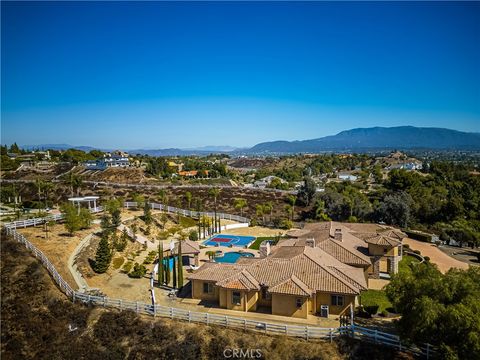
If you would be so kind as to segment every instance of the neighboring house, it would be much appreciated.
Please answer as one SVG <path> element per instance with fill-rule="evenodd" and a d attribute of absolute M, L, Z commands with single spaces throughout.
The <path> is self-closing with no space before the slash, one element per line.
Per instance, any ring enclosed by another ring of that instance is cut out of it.
<path fill-rule="evenodd" d="M 420 162 L 408 162 L 404 163 L 401 163 L 393 165 L 392 165 L 388 168 L 389 170 L 396 169 L 415 170 L 420 170 L 423 168 L 423 164 Z"/>
<path fill-rule="evenodd" d="M 361 291 L 367 289 L 367 284 L 362 269 L 347 265 L 310 243 L 305 246 L 273 246 L 270 254 L 263 258 L 241 258 L 236 264 L 218 263 L 206 263 L 190 277 L 193 298 L 217 303 L 221 308 L 243 311 L 267 311 L 277 315 L 305 318 L 312 314 L 320 314 L 325 317 L 329 314 L 339 315 L 345 312 L 351 305 L 358 306 L 358 297 Z"/>
<path fill-rule="evenodd" d="M 274 179 L 278 179 L 282 184 L 284 183 L 288 183 L 285 180 L 275 176 L 268 176 L 254 182 L 253 185 L 254 187 L 259 188 L 265 188 L 269 186 Z"/>
<path fill-rule="evenodd" d="M 340 174 L 339 173 L 338 178 L 343 181 L 348 181 L 355 182 L 358 178 L 357 176 L 349 174 Z"/>
<path fill-rule="evenodd" d="M 104 170 L 108 168 L 117 167 L 125 168 L 130 166 L 130 162 L 128 157 L 128 153 L 120 151 L 116 151 L 112 153 L 106 153 L 103 158 L 95 160 L 90 160 L 84 163 L 85 167 L 90 170 Z"/>
<path fill-rule="evenodd" d="M 192 170 L 188 171 L 179 171 L 178 174 L 179 176 L 184 177 L 196 177 L 200 175 L 203 175 L 208 177 L 209 173 L 209 171 L 207 170 L 201 170 L 199 175 L 199 171 L 195 170 Z"/>

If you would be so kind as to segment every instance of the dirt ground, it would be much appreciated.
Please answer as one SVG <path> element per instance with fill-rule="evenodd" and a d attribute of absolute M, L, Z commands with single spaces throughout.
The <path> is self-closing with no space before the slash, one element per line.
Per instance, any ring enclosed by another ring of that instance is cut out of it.
<path fill-rule="evenodd" d="M 286 234 L 287 230 L 275 228 L 269 228 L 257 226 L 252 227 L 248 227 L 228 230 L 224 231 L 224 234 L 251 236 L 261 237 L 276 236 L 280 233 L 281 235 Z"/>
<path fill-rule="evenodd" d="M 435 245 L 431 243 L 422 242 L 408 238 L 403 240 L 403 244 L 408 244 L 412 250 L 418 250 L 421 252 L 422 256 L 426 256 L 430 257 L 430 261 L 438 266 L 439 270 L 443 273 L 447 272 L 450 268 L 454 268 L 467 269 L 469 265 L 461 261 L 455 259 L 449 256 L 443 252 Z"/>
<path fill-rule="evenodd" d="M 53 226 L 51 226 L 48 235 L 48 241 L 45 237 L 44 227 L 42 226 L 33 227 L 17 230 L 21 233 L 32 243 L 42 251 L 49 259 L 61 275 L 72 287 L 76 288 L 76 283 L 69 270 L 68 265 L 68 260 L 71 254 L 82 239 L 87 235 L 97 230 L 99 226 L 95 224 L 89 229 L 83 230 L 76 232 L 74 236 L 69 236 L 66 231 L 64 225 L 58 223 Z"/>

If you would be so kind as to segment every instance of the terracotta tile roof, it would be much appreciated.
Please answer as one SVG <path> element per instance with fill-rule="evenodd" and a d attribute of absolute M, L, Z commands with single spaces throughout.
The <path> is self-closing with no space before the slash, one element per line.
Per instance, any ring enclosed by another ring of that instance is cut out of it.
<path fill-rule="evenodd" d="M 334 257 L 343 263 L 351 265 L 370 266 L 371 262 L 370 258 L 353 247 L 349 247 L 341 241 L 330 239 L 328 239 L 316 244 L 316 246 L 320 248 Z"/>
<path fill-rule="evenodd" d="M 253 290 L 260 290 L 260 285 L 256 279 L 247 271 L 245 269 L 224 280 L 217 282 L 217 285 L 224 288 L 234 289 Z"/>
<path fill-rule="evenodd" d="M 301 292 L 329 292 L 345 294 L 359 294 L 361 290 L 366 289 L 366 283 L 362 269 L 352 267 L 341 262 L 319 248 L 292 246 L 280 246 L 268 257 L 251 262 L 243 262 L 239 264 L 207 263 L 188 278 L 192 280 L 200 280 L 213 281 L 219 286 L 238 289 L 258 289 L 263 286 L 297 296 Z"/>
<path fill-rule="evenodd" d="M 377 233 L 357 233 L 357 236 L 361 237 L 366 243 L 371 244 L 383 246 L 394 247 L 401 245 L 401 242 L 403 238 L 401 234 L 391 230 L 381 232 Z"/>
<path fill-rule="evenodd" d="M 196 254 L 200 253 L 200 246 L 197 242 L 189 240 L 182 240 L 182 254 L 185 255 L 192 254 Z M 176 242 L 175 245 L 173 252 L 175 254 L 177 254 L 178 250 L 178 242 Z"/>
<path fill-rule="evenodd" d="M 272 287 L 270 287 L 268 291 L 271 293 L 275 293 L 292 295 L 305 296 L 312 296 L 312 290 L 304 283 L 298 278 L 292 274 L 292 276 L 284 281 Z"/>

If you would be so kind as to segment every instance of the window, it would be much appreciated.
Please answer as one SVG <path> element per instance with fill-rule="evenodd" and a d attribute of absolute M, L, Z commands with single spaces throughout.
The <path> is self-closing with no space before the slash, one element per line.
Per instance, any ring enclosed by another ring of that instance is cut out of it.
<path fill-rule="evenodd" d="M 343 306 L 344 304 L 344 297 L 340 295 L 332 295 L 331 298 L 331 304 L 335 306 Z"/>
<path fill-rule="evenodd" d="M 232 294 L 232 304 L 239 305 L 241 304 L 241 293 L 237 291 L 233 291 Z"/>
<path fill-rule="evenodd" d="M 213 285 L 210 283 L 204 282 L 203 285 L 203 292 L 207 294 L 209 294 L 213 293 Z"/>
<path fill-rule="evenodd" d="M 296 298 L 296 306 L 297 308 L 301 308 L 303 304 L 303 299 L 301 298 Z"/>
<path fill-rule="evenodd" d="M 385 248 L 383 250 L 384 254 L 386 254 L 388 250 L 389 249 Z"/>

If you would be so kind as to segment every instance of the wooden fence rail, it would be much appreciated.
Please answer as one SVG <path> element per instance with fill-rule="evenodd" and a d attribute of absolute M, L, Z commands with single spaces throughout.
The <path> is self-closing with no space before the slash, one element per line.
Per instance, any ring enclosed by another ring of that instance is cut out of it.
<path fill-rule="evenodd" d="M 348 336 L 359 339 L 396 348 L 403 351 L 408 351 L 415 355 L 428 358 L 434 353 L 434 349 L 428 344 L 423 344 L 419 346 L 402 343 L 399 336 L 355 325 L 342 326 L 337 328 L 325 328 L 314 326 L 307 326 L 271 323 L 247 319 L 193 311 L 154 304 L 117 299 L 112 299 L 107 297 L 90 295 L 76 291 L 66 282 L 46 256 L 13 227 L 4 227 L 6 233 L 22 244 L 38 258 L 49 272 L 62 291 L 74 302 L 79 302 L 96 306 L 108 307 L 154 316 L 210 325 L 215 325 L 248 331 L 253 331 L 271 335 L 281 335 L 309 340 L 316 339 L 332 340 L 339 336 Z"/>

